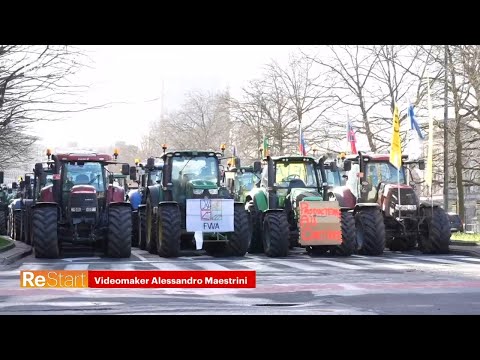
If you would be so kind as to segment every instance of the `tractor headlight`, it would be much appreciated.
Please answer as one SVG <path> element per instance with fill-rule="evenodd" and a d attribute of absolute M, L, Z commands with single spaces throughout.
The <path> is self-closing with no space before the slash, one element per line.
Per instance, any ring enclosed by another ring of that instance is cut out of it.
<path fill-rule="evenodd" d="M 204 190 L 202 189 L 193 189 L 193 194 L 195 195 L 199 195 L 203 194 Z"/>
<path fill-rule="evenodd" d="M 217 195 L 218 193 L 218 189 L 209 189 L 209 193 L 212 195 Z"/>
<path fill-rule="evenodd" d="M 79 207 L 72 207 L 71 210 L 71 212 L 80 212 L 83 210 Z"/>
<path fill-rule="evenodd" d="M 96 207 L 88 207 L 84 210 L 87 212 L 96 212 Z"/>

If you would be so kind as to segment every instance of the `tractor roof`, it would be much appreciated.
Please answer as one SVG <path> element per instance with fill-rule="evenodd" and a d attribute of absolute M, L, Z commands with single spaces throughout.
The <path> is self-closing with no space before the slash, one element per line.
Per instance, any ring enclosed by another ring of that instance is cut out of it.
<path fill-rule="evenodd" d="M 315 161 L 314 158 L 308 156 L 294 155 L 287 155 L 283 156 L 277 156 L 271 157 L 273 161 L 277 162 L 281 161 L 292 162 L 298 162 L 309 161 L 313 162 Z"/>
<path fill-rule="evenodd" d="M 389 161 L 391 155 L 387 154 L 381 154 L 367 153 L 363 155 L 365 156 L 363 157 L 368 157 L 370 160 L 375 161 Z M 351 160 L 358 160 L 359 157 L 358 154 L 351 154 L 346 156 L 346 159 Z M 408 159 L 408 155 L 403 155 L 402 157 L 403 161 Z"/>
<path fill-rule="evenodd" d="M 70 153 L 60 153 L 56 154 L 57 158 L 61 161 L 83 161 L 92 162 L 99 161 L 97 162 L 108 161 L 112 161 L 113 157 L 109 154 L 104 153 L 86 152 L 72 152 Z"/>
<path fill-rule="evenodd" d="M 221 153 L 215 151 L 201 150 L 179 150 L 177 151 L 170 151 L 166 152 L 164 156 L 168 156 L 170 153 L 171 155 L 170 156 L 217 156 L 221 156 Z"/>

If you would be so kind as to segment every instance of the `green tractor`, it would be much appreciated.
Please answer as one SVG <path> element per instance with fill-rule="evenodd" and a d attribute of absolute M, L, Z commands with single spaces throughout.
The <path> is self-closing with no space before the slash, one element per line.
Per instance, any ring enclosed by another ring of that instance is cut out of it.
<path fill-rule="evenodd" d="M 353 214 L 351 209 L 340 207 L 337 201 L 329 201 L 327 194 L 327 183 L 321 180 L 317 171 L 317 164 L 313 158 L 301 155 L 272 157 L 268 155 L 261 176 L 260 186 L 251 190 L 247 195 L 245 207 L 250 214 L 252 221 L 252 234 L 249 252 L 254 253 L 263 252 L 270 257 L 280 257 L 287 256 L 290 249 L 296 246 L 304 247 L 309 254 L 329 252 L 336 255 L 349 256 L 355 251 L 355 235 Z M 255 163 L 253 171 L 260 171 L 259 163 Z"/>
<path fill-rule="evenodd" d="M 254 166 L 240 166 L 240 159 L 235 157 L 235 164 L 224 171 L 224 181 L 227 188 L 229 190 L 235 201 L 245 203 L 246 196 L 255 186 L 259 185 L 260 179 L 261 171 L 254 172 Z M 257 167 L 258 170 L 258 164 Z"/>
<path fill-rule="evenodd" d="M 220 185 L 220 164 L 223 154 L 212 151 L 170 151 L 163 154 L 162 183 L 147 187 L 145 196 L 146 230 L 146 248 L 151 254 L 156 253 L 162 257 L 180 257 L 180 251 L 186 249 L 204 249 L 210 256 L 245 256 L 250 240 L 249 233 L 249 219 L 242 203 L 236 202 L 232 199 L 228 190 Z"/>

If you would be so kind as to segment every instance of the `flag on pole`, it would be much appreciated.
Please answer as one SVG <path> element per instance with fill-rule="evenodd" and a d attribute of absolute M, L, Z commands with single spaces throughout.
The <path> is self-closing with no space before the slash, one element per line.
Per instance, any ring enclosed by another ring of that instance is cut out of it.
<path fill-rule="evenodd" d="M 268 146 L 269 148 L 268 139 L 265 134 L 263 138 L 263 156 L 266 157 L 269 155 L 268 150 L 269 152 Z"/>
<path fill-rule="evenodd" d="M 433 174 L 433 122 L 432 109 L 430 89 L 430 80 L 431 79 L 427 78 L 427 97 L 428 103 L 429 125 L 429 130 L 428 143 L 427 164 L 425 178 L 426 185 L 429 187 L 431 194 Z"/>
<path fill-rule="evenodd" d="M 424 140 L 424 136 L 420 128 L 414 113 L 414 108 L 413 104 L 410 104 L 408 110 L 408 114 L 410 118 L 411 122 L 411 129 L 416 131 L 420 139 Z"/>
<path fill-rule="evenodd" d="M 398 105 L 395 103 L 393 117 L 392 136 L 390 152 L 390 157 L 389 162 L 393 165 L 399 170 L 401 168 L 402 162 L 401 140 L 400 139 L 400 122 Z"/>
<path fill-rule="evenodd" d="M 301 132 L 300 139 L 300 146 L 299 144 L 300 153 L 302 156 L 306 156 L 307 154 L 306 143 L 303 134 L 303 132 Z"/>
<path fill-rule="evenodd" d="M 347 119 L 347 141 L 350 145 L 350 150 L 352 154 L 356 154 L 357 153 L 356 144 L 356 138 L 355 133 L 352 126 L 349 119 L 348 121 Z"/>

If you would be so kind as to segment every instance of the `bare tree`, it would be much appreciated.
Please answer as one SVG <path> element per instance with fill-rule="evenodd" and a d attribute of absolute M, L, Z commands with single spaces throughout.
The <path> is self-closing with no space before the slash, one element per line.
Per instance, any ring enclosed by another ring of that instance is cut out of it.
<path fill-rule="evenodd" d="M 28 160 L 30 146 L 37 140 L 36 136 L 28 135 L 29 127 L 32 123 L 44 120 L 52 121 L 64 117 L 69 113 L 104 107 L 105 105 L 89 107 L 80 101 L 79 94 L 88 87 L 80 84 L 73 84 L 69 82 L 70 76 L 77 72 L 81 67 L 86 65 L 88 58 L 84 52 L 71 46 L 54 46 L 0 45 L 0 165 L 6 167 Z"/>
<path fill-rule="evenodd" d="M 195 91 L 188 93 L 185 102 L 179 110 L 168 114 L 165 119 L 156 121 L 151 126 L 150 133 L 144 137 L 142 144 L 142 150 L 155 151 L 157 155 L 160 155 L 162 144 L 166 142 L 169 148 L 180 149 L 219 150 L 221 144 L 227 142 L 231 128 L 229 110 L 227 101 L 228 95 L 224 93 L 220 93 L 214 94 L 209 92 Z"/>

